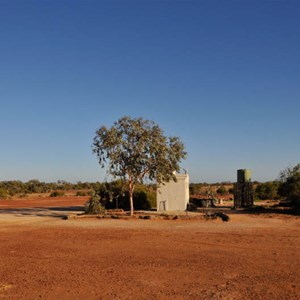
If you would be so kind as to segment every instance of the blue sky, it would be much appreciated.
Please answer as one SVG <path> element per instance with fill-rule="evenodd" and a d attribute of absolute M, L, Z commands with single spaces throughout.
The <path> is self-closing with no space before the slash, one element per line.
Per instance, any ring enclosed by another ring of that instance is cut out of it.
<path fill-rule="evenodd" d="M 101 181 L 106 178 L 105 171 L 100 168 L 91 150 L 92 140 L 96 129 L 103 124 L 109 126 L 121 116 L 141 117 L 155 121 L 162 127 L 167 135 L 179 136 L 185 144 L 188 154 L 187 160 L 182 163 L 182 167 L 188 168 L 192 182 L 235 181 L 238 168 L 251 168 L 254 180 L 264 181 L 276 179 L 280 170 L 299 163 L 300 145 L 299 131 L 300 127 L 300 1 L 169 1 L 165 0 L 115 1 L 15 1 L 1 0 L 0 7 L 0 180 L 20 179 L 24 181 L 34 178 L 44 181 L 54 181 L 61 179 L 72 181 Z"/>

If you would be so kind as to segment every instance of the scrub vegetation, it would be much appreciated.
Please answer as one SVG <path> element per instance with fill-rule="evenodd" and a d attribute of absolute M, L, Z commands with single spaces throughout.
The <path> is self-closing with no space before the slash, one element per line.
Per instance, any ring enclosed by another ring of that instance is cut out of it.
<path fill-rule="evenodd" d="M 27 182 L 17 181 L 0 181 L 0 199 L 21 198 L 34 194 L 44 194 L 53 197 L 67 196 L 68 191 L 73 191 L 72 195 L 80 197 L 98 194 L 99 204 L 106 209 L 121 208 L 126 210 L 130 208 L 130 196 L 128 186 L 121 180 L 117 180 L 110 182 L 82 182 L 72 183 L 61 180 L 52 183 L 40 182 L 37 178 Z M 278 179 L 261 183 L 254 180 L 255 194 L 255 200 L 275 200 L 286 199 L 295 209 L 299 214 L 300 206 L 300 163 L 295 166 L 287 168 L 279 173 Z M 209 195 L 233 199 L 233 184 L 230 182 L 220 182 L 211 184 L 205 183 L 190 183 L 190 195 L 196 195 L 207 196 Z M 133 204 L 136 209 L 146 209 L 155 208 L 156 204 L 156 184 L 146 184 L 138 183 L 135 188 L 133 195 Z"/>

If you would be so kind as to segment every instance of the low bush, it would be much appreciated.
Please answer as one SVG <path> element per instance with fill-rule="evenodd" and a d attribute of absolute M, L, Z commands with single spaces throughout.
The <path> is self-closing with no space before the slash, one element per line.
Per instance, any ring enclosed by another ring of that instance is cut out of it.
<path fill-rule="evenodd" d="M 105 214 L 105 207 L 101 204 L 100 200 L 101 200 L 100 196 L 96 194 L 94 194 L 85 204 L 85 209 L 84 209 L 86 214 Z"/>
<path fill-rule="evenodd" d="M 65 193 L 62 191 L 53 191 L 50 195 L 50 197 L 60 197 L 65 196 Z"/>
<path fill-rule="evenodd" d="M 9 198 L 9 194 L 7 190 L 3 189 L 0 189 L 0 200 L 3 199 L 8 199 Z"/>
<path fill-rule="evenodd" d="M 221 195 L 225 195 L 227 192 L 226 188 L 223 186 L 219 187 L 216 191 L 217 193 Z"/>
<path fill-rule="evenodd" d="M 261 200 L 273 199 L 279 199 L 280 197 L 278 194 L 278 189 L 280 185 L 281 184 L 277 181 L 269 181 L 271 182 L 267 182 L 258 184 L 255 190 L 255 197 L 256 197 Z"/>
<path fill-rule="evenodd" d="M 87 196 L 87 193 L 83 191 L 78 191 L 75 196 Z"/>

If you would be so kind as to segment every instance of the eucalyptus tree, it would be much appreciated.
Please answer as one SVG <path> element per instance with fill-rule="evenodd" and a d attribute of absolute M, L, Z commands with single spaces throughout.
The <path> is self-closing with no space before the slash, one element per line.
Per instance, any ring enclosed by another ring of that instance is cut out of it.
<path fill-rule="evenodd" d="M 166 137 L 160 127 L 152 121 L 141 118 L 133 118 L 125 116 L 114 123 L 112 127 L 101 126 L 96 132 L 92 146 L 93 152 L 97 157 L 101 167 L 108 165 L 107 172 L 115 178 L 119 177 L 128 185 L 130 202 L 130 215 L 133 215 L 134 210 L 133 203 L 133 195 L 134 189 L 137 183 L 142 183 L 144 179 L 154 180 L 158 183 L 165 182 L 176 179 L 174 172 L 180 169 L 179 162 L 187 156 L 183 144 L 178 137 Z"/>

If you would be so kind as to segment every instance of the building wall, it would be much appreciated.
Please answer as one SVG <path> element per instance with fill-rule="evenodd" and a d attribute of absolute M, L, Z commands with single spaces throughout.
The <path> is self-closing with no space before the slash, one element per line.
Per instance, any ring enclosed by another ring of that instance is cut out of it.
<path fill-rule="evenodd" d="M 171 181 L 164 184 L 159 185 L 157 189 L 157 211 L 182 211 L 186 210 L 189 199 L 189 178 L 188 174 L 176 174 L 177 182 Z"/>

